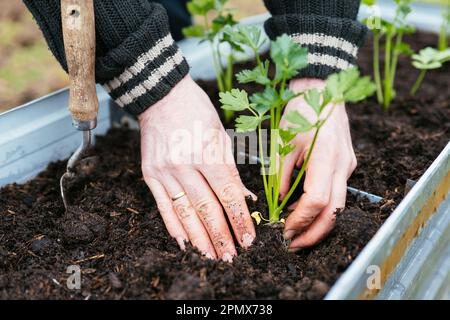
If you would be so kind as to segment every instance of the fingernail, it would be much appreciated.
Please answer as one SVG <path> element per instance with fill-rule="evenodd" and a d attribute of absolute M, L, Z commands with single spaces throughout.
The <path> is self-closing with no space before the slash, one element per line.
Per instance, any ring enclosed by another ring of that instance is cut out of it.
<path fill-rule="evenodd" d="M 253 242 L 254 238 L 251 234 L 247 233 L 245 233 L 242 238 L 242 242 L 244 247 L 246 248 L 250 246 Z"/>
<path fill-rule="evenodd" d="M 186 249 L 185 242 L 183 237 L 177 237 L 176 240 L 181 250 L 184 251 Z"/>
<path fill-rule="evenodd" d="M 229 253 L 227 252 L 223 254 L 222 259 L 225 262 L 231 263 L 233 260 L 233 256 Z"/>
<path fill-rule="evenodd" d="M 295 253 L 301 250 L 303 248 L 289 248 L 288 251 L 290 253 Z"/>
<path fill-rule="evenodd" d="M 286 230 L 283 235 L 284 239 L 286 240 L 290 240 L 295 236 L 296 232 L 295 230 Z"/>
<path fill-rule="evenodd" d="M 246 187 L 247 194 L 246 196 L 251 198 L 253 202 L 256 202 L 258 199 L 258 197 L 252 192 L 248 189 Z"/>

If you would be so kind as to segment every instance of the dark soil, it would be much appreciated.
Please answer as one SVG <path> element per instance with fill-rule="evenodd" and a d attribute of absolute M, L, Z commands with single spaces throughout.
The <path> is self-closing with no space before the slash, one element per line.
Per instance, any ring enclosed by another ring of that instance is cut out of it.
<path fill-rule="evenodd" d="M 348 107 L 359 166 L 348 184 L 382 196 L 387 199 L 377 206 L 349 195 L 346 208 L 338 214 L 336 227 L 329 237 L 314 248 L 295 254 L 287 253 L 280 231 L 266 226 L 258 226 L 256 242 L 249 251 L 240 251 L 233 264 L 207 260 L 192 248 L 180 253 L 175 241 L 170 239 L 140 172 L 139 133 L 128 129 L 113 129 L 105 137 L 99 137 L 94 152 L 101 157 L 97 169 L 92 175 L 71 185 L 70 191 L 72 202 L 77 204 L 65 215 L 59 192 L 59 178 L 64 171 L 65 162 L 54 163 L 35 179 L 23 185 L 10 185 L 0 190 L 0 298 L 107 299 L 228 299 L 232 298 L 287 299 L 321 299 L 340 275 L 355 258 L 402 199 L 407 179 L 417 180 L 449 141 L 450 117 L 449 66 L 431 73 L 416 99 L 409 98 L 407 92 L 417 73 L 406 60 L 401 60 L 398 82 L 398 98 L 387 113 L 383 112 L 373 99 L 360 105 Z M 250 189 L 258 191 L 259 201 L 250 208 L 266 212 L 258 166 L 241 166 L 240 170 L 244 181 Z M 70 290 L 66 288 L 67 266 L 80 264 L 82 272 L 82 290 Z M 436 36 L 421 34 L 414 37 L 412 44 L 415 49 L 436 43 Z M 361 51 L 360 64 L 364 73 L 370 73 L 370 46 Z M 202 83 L 212 98 L 216 93 L 213 84 Z"/>

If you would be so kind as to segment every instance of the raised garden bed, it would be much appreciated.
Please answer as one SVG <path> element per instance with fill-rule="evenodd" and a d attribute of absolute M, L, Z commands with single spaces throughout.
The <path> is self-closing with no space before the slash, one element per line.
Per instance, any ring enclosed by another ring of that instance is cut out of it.
<path fill-rule="evenodd" d="M 449 141 L 450 117 L 448 82 L 449 66 L 432 72 L 416 99 L 408 98 L 408 91 L 417 73 L 407 60 L 400 62 L 398 78 L 398 98 L 387 113 L 383 112 L 374 99 L 348 108 L 359 166 L 349 182 L 351 186 L 382 196 L 385 200 L 377 205 L 349 195 L 346 208 L 338 214 L 336 227 L 332 234 L 316 247 L 296 254 L 286 253 L 280 230 L 262 226 L 257 227 L 258 238 L 251 250 L 240 253 L 233 264 L 205 260 L 192 248 L 180 253 L 175 242 L 169 238 L 152 198 L 141 176 L 140 165 L 139 133 L 129 129 L 113 129 L 106 136 L 98 138 L 94 152 L 101 157 L 100 165 L 93 175 L 72 185 L 70 192 L 77 207 L 72 207 L 69 214 L 65 215 L 59 193 L 59 179 L 65 168 L 65 161 L 54 163 L 36 178 L 22 185 L 8 185 L 0 190 L 0 298 L 148 298 L 152 299 L 203 298 L 244 298 L 321 299 L 356 257 L 403 198 L 407 179 L 417 180 L 438 155 Z M 250 209 L 267 212 L 258 166 L 239 166 L 243 181 L 260 196 L 257 204 L 250 204 Z M 83 272 L 81 290 L 73 291 L 65 287 L 66 269 L 71 264 L 79 264 Z M 436 36 L 419 32 L 410 42 L 415 50 L 436 43 Z M 363 74 L 371 74 L 371 47 L 369 43 L 361 52 L 359 62 Z M 213 83 L 200 82 L 212 98 L 218 95 Z"/>

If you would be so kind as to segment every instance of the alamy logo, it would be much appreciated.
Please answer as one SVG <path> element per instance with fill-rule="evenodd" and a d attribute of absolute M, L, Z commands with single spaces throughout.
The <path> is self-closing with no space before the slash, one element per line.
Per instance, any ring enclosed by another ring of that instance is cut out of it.
<path fill-rule="evenodd" d="M 366 273 L 370 275 L 367 279 L 366 285 L 368 290 L 380 290 L 381 288 L 381 270 L 379 266 L 375 265 L 371 265 L 367 267 L 366 272 Z"/>
<path fill-rule="evenodd" d="M 67 273 L 71 275 L 67 278 L 66 284 L 68 289 L 71 290 L 77 290 L 81 289 L 81 269 L 79 265 L 71 265 L 67 267 L 66 272 Z"/>

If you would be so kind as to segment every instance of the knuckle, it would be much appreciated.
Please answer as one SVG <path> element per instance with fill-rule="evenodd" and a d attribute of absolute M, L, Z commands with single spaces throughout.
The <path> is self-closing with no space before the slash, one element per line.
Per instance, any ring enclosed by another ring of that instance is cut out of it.
<path fill-rule="evenodd" d="M 175 211 L 182 221 L 190 218 L 192 214 L 192 209 L 190 205 L 184 204 L 176 204 L 175 207 Z"/>
<path fill-rule="evenodd" d="M 220 206 L 214 200 L 210 199 L 204 199 L 199 201 L 195 204 L 195 208 L 199 215 L 206 219 L 221 210 Z"/>
<path fill-rule="evenodd" d="M 296 224 L 298 224 L 302 226 L 306 226 L 311 224 L 315 219 L 315 216 L 311 215 L 307 215 L 299 214 L 297 215 L 296 216 Z"/>
<path fill-rule="evenodd" d="M 232 202 L 240 199 L 239 191 L 239 187 L 236 183 L 232 182 L 229 182 L 221 186 L 219 195 L 223 200 L 224 201 L 228 202 Z"/>
<path fill-rule="evenodd" d="M 316 193 L 314 194 L 309 196 L 308 199 L 310 206 L 317 208 L 322 208 L 328 205 L 329 201 L 329 195 L 323 194 L 325 193 L 319 194 L 320 193 Z"/>

